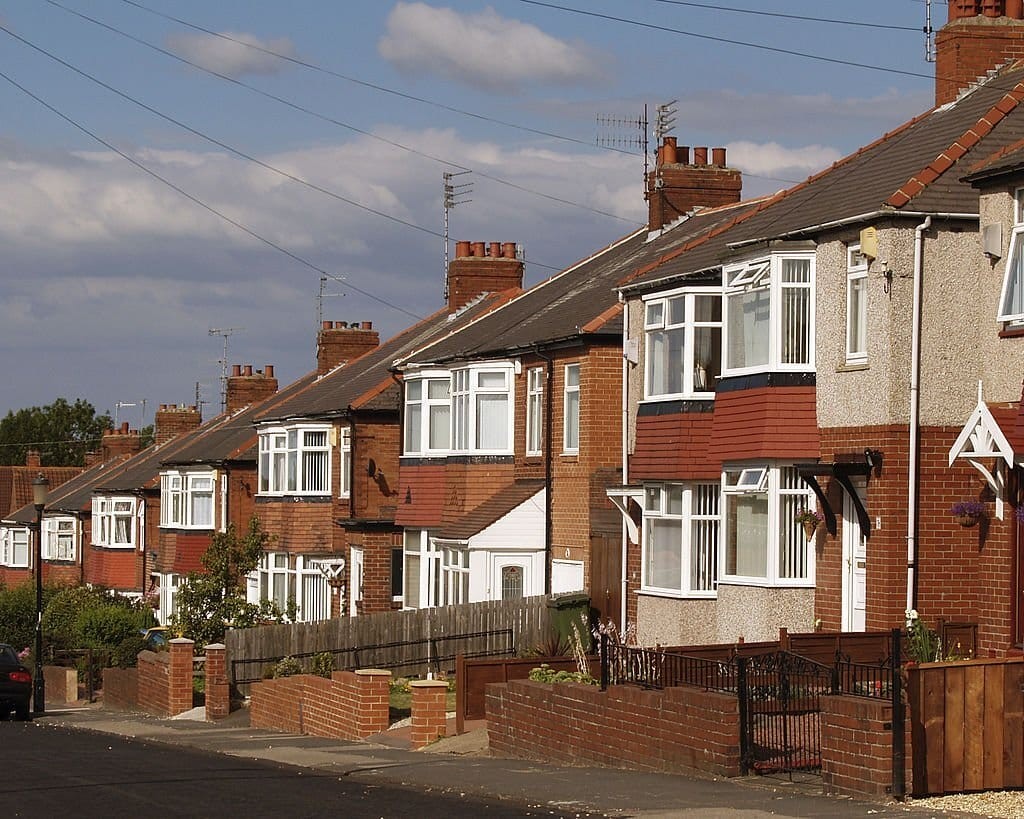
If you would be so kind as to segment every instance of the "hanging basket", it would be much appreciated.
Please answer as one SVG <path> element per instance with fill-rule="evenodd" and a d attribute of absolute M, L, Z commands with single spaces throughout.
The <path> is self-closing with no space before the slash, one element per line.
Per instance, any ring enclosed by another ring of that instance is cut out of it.
<path fill-rule="evenodd" d="M 819 524 L 816 521 L 803 521 L 803 527 L 807 541 L 813 538 Z"/>
<path fill-rule="evenodd" d="M 980 521 L 980 516 L 976 515 L 960 515 L 955 518 L 961 527 L 968 528 L 975 526 Z"/>

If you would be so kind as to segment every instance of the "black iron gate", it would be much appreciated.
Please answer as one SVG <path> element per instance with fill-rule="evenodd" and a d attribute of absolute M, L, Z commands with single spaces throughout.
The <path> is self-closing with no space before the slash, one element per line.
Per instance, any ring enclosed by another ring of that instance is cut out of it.
<path fill-rule="evenodd" d="M 761 773 L 807 771 L 819 771 L 821 767 L 820 742 L 820 695 L 832 693 L 835 685 L 833 668 L 786 651 L 780 651 L 751 657 L 737 657 L 737 692 L 739 700 L 741 731 L 741 766 L 744 773 Z"/>

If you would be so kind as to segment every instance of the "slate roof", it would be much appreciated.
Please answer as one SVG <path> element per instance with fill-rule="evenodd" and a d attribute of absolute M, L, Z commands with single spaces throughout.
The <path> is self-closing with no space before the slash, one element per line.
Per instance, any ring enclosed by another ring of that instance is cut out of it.
<path fill-rule="evenodd" d="M 466 540 L 482 531 L 531 498 L 543 489 L 545 483 L 543 479 L 525 479 L 518 480 L 502 489 L 458 520 L 444 526 L 438 536 L 444 539 Z"/>
<path fill-rule="evenodd" d="M 1019 62 L 1006 66 L 954 102 L 932 110 L 908 122 L 804 182 L 767 199 L 723 230 L 713 230 L 685 250 L 634 277 L 624 291 L 666 283 L 673 278 L 714 268 L 735 254 L 737 247 L 770 239 L 809 236 L 825 225 L 843 221 L 873 220 L 880 214 L 953 214 L 970 219 L 978 213 L 978 194 L 964 177 L 979 157 L 1006 148 L 1024 137 L 1024 64 Z"/>
<path fill-rule="evenodd" d="M 102 479 L 108 474 L 123 468 L 124 464 L 132 456 L 122 455 L 87 468 L 74 477 L 49 492 L 47 499 L 45 512 L 75 514 L 90 510 L 93 488 L 98 480 Z M 20 523 L 36 523 L 36 513 L 33 505 L 30 501 L 13 513 L 8 519 Z"/>
<path fill-rule="evenodd" d="M 452 314 L 446 308 L 422 320 L 360 357 L 323 375 L 286 400 L 256 415 L 256 422 L 261 423 L 299 418 L 326 418 L 339 416 L 356 409 L 398 411 L 401 395 L 391 371 L 394 362 L 408 352 L 456 330 L 508 300 L 511 292 L 486 294 Z"/>

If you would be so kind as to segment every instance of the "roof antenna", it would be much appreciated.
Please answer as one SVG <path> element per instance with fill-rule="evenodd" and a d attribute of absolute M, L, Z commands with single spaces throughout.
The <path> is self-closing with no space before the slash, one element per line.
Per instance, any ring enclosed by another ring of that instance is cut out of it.
<path fill-rule="evenodd" d="M 926 62 L 935 62 L 936 58 L 935 49 L 934 29 L 932 23 L 932 0 L 926 0 L 926 22 L 923 31 L 925 35 L 925 56 Z"/>
<path fill-rule="evenodd" d="M 628 152 L 632 149 L 638 149 L 642 152 L 644 159 L 644 185 L 646 190 L 648 167 L 648 107 L 645 103 L 642 115 L 634 119 L 601 115 L 596 116 L 598 132 L 595 142 L 598 146 Z M 632 135 L 627 135 L 630 131 L 634 131 Z"/>
<path fill-rule="evenodd" d="M 218 360 L 221 365 L 221 412 L 225 412 L 227 404 L 228 353 L 228 338 L 235 332 L 245 328 L 210 328 L 208 332 L 209 336 L 219 335 L 223 337 L 223 353 L 222 358 Z M 197 405 L 198 403 L 198 388 L 199 386 L 197 381 Z"/>
<path fill-rule="evenodd" d="M 443 234 L 443 264 L 444 300 L 447 304 L 449 296 L 448 278 L 449 256 L 449 211 L 456 206 L 468 203 L 473 200 L 464 198 L 472 193 L 472 182 L 457 184 L 452 183 L 453 178 L 472 172 L 469 169 L 464 171 L 443 173 L 443 205 L 444 211 Z"/>

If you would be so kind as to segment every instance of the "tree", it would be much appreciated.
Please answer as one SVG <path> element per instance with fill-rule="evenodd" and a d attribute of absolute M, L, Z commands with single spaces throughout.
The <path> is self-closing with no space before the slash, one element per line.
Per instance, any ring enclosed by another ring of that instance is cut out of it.
<path fill-rule="evenodd" d="M 62 397 L 47 406 L 27 408 L 9 412 L 0 422 L 0 464 L 25 464 L 26 452 L 33 448 L 41 453 L 41 464 L 48 466 L 84 466 L 86 453 L 97 448 L 105 431 L 112 427 L 109 414 L 97 415 L 92 403 L 79 398 L 72 404 Z"/>
<path fill-rule="evenodd" d="M 177 613 L 172 619 L 172 629 L 182 636 L 194 640 L 198 647 L 222 641 L 228 627 L 245 628 L 267 620 L 281 621 L 285 614 L 271 601 L 263 600 L 259 605 L 247 603 L 244 588 L 245 577 L 257 568 L 270 537 L 262 528 L 258 518 L 254 516 L 250 521 L 246 533 L 240 537 L 233 523 L 228 525 L 225 531 L 215 533 L 209 547 L 201 559 L 205 572 L 191 572 L 179 587 L 177 598 Z"/>

